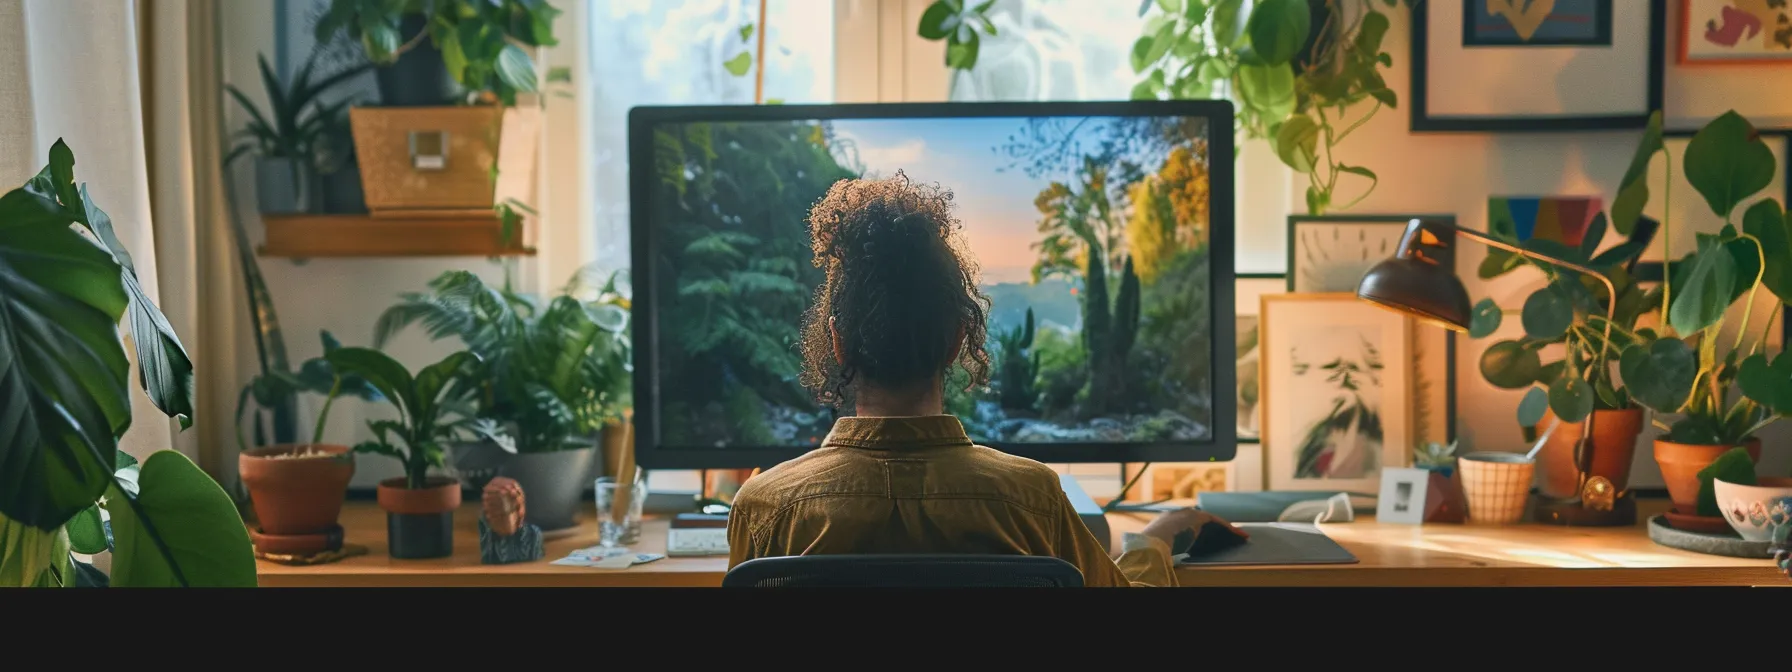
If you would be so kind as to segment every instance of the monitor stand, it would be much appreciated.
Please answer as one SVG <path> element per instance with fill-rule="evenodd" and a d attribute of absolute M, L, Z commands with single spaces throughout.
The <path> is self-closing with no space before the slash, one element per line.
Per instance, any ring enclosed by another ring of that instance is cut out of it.
<path fill-rule="evenodd" d="M 1111 532 L 1103 507 L 1097 504 L 1093 498 L 1089 496 L 1074 476 L 1067 474 L 1060 474 L 1060 484 L 1073 509 L 1100 544 L 1104 551 L 1111 551 Z"/>

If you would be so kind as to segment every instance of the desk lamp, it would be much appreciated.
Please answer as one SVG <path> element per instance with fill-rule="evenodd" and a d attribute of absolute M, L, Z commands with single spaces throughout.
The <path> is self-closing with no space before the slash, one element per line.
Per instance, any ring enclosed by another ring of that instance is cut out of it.
<path fill-rule="evenodd" d="M 1411 219 L 1392 258 L 1377 263 L 1360 279 L 1357 298 L 1460 333 L 1468 331 L 1472 310 L 1466 289 L 1455 273 L 1455 241 L 1458 236 L 1525 257 L 1589 275 L 1603 282 L 1607 289 L 1605 337 L 1609 341 L 1616 291 L 1611 281 L 1602 273 L 1564 260 L 1540 254 L 1440 219 Z M 1549 499 L 1539 504 L 1539 520 L 1579 526 L 1605 526 L 1632 525 L 1635 521 L 1634 501 L 1629 492 L 1616 492 L 1612 482 L 1602 477 L 1590 477 L 1594 450 L 1592 442 L 1595 415 L 1589 414 L 1582 424 L 1582 431 L 1574 450 L 1574 462 L 1580 475 L 1575 496 L 1564 500 Z"/>

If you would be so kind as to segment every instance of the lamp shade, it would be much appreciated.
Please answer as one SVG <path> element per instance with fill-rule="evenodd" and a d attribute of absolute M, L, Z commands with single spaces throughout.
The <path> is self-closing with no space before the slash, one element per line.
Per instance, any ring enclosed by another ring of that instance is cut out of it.
<path fill-rule="evenodd" d="M 1439 220 L 1414 219 L 1409 224 L 1394 257 L 1378 262 L 1360 280 L 1357 295 L 1361 299 L 1455 331 L 1467 331 L 1471 314 L 1471 306 L 1466 289 L 1454 272 L 1455 225 Z"/>

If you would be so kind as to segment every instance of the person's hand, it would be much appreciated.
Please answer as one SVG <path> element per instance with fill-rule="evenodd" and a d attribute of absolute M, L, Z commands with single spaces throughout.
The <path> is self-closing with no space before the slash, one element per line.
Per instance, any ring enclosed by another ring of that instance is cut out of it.
<path fill-rule="evenodd" d="M 1161 540 L 1167 545 L 1173 545 L 1175 536 L 1181 532 L 1191 530 L 1198 536 L 1206 524 L 1210 522 L 1218 523 L 1241 538 L 1248 538 L 1248 533 L 1220 518 L 1197 508 L 1183 508 L 1162 513 L 1142 529 L 1142 534 Z"/>

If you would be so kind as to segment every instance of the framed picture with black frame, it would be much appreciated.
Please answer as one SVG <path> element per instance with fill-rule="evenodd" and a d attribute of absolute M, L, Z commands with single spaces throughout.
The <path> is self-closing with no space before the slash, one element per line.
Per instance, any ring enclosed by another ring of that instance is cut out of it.
<path fill-rule="evenodd" d="M 1288 256 L 1285 291 L 1292 293 L 1355 292 L 1360 279 L 1374 264 L 1393 256 L 1410 221 L 1422 218 L 1455 222 L 1455 216 L 1432 214 L 1392 215 L 1365 215 L 1289 216 L 1287 226 Z M 1413 429 L 1416 440 L 1447 443 L 1455 438 L 1455 402 L 1457 333 L 1412 321 L 1411 352 L 1416 363 L 1412 370 Z"/>
<path fill-rule="evenodd" d="M 1415 132 L 1553 132 L 1644 128 L 1651 113 L 1663 107 L 1666 0 L 1557 0 L 1553 3 L 1507 2 L 1503 0 L 1436 0 L 1414 3 L 1411 12 L 1411 130 Z"/>

